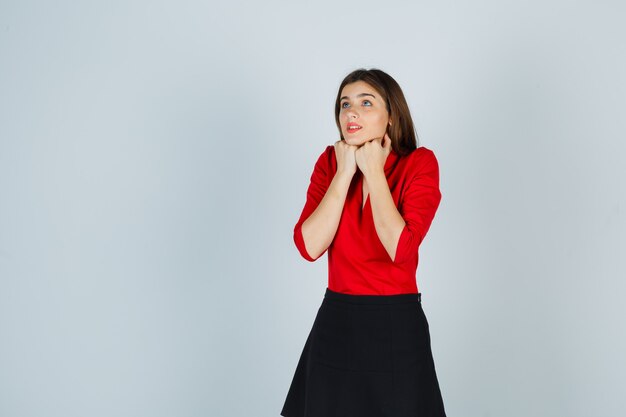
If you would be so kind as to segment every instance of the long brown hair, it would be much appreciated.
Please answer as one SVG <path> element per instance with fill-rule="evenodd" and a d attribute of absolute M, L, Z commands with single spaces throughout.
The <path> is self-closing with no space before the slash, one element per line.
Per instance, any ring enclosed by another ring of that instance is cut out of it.
<path fill-rule="evenodd" d="M 377 91 L 385 101 L 390 120 L 392 124 L 387 127 L 387 132 L 391 140 L 392 149 L 401 156 L 407 155 L 417 148 L 417 136 L 407 103 L 403 93 L 398 83 L 389 75 L 381 70 L 373 68 L 368 70 L 362 68 L 353 71 L 344 78 L 339 87 L 336 99 L 335 108 L 335 119 L 342 140 L 344 139 L 341 129 L 339 118 L 341 90 L 348 84 L 358 81 L 364 81 Z"/>

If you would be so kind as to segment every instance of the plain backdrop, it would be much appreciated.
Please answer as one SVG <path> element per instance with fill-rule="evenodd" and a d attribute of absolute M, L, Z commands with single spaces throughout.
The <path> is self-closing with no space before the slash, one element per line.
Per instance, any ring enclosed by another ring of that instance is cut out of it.
<path fill-rule="evenodd" d="M 623 1 L 487 1 L 284 2 L 144 1 L 2 1 L 0 10 L 0 415 L 9 417 L 278 416 L 327 283 L 327 254 L 312 264 L 301 258 L 293 242 L 293 228 L 303 206 L 314 162 L 325 147 L 339 139 L 332 110 L 341 79 L 355 68 L 381 68 L 397 80 L 407 97 L 421 145 L 431 148 L 439 160 L 442 202 L 421 249 L 416 278 L 430 326 L 434 358 L 448 416 L 469 417 L 619 417 L 625 408 L 626 178 L 626 51 Z"/>

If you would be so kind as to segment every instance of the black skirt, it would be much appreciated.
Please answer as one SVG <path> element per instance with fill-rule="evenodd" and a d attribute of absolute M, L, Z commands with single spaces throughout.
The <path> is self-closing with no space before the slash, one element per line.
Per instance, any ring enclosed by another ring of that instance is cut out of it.
<path fill-rule="evenodd" d="M 325 295 L 303 349 L 281 413 L 285 417 L 445 417 L 444 406 L 436 374 L 431 348 L 429 326 L 421 304 L 421 293 L 379 296 L 375 295 L 354 295 L 335 292 L 327 288 Z"/>

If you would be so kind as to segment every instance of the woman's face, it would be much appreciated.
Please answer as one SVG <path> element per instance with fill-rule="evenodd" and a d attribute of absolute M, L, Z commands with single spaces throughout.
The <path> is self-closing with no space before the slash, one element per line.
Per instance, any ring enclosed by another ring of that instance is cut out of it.
<path fill-rule="evenodd" d="M 385 135 L 389 121 L 389 117 L 384 101 L 378 92 L 372 87 L 364 81 L 356 81 L 356 82 L 345 85 L 340 95 L 339 114 L 339 118 L 342 134 L 347 144 L 359 146 L 366 142 L 377 138 L 381 138 Z"/>

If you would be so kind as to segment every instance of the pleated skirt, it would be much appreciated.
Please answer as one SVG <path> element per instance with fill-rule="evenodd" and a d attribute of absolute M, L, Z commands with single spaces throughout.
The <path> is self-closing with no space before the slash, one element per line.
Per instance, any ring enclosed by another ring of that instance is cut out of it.
<path fill-rule="evenodd" d="M 303 349 L 281 413 L 285 417 L 446 417 L 432 353 L 428 322 L 421 305 L 421 293 L 392 295 L 354 295 L 335 292 L 327 289 Z"/>

